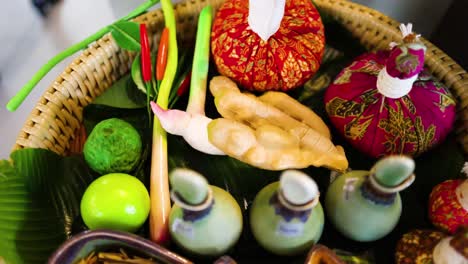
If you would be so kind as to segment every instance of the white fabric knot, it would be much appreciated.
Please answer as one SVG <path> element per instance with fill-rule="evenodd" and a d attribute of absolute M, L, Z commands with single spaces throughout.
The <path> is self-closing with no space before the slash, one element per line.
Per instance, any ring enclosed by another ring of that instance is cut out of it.
<path fill-rule="evenodd" d="M 380 93 L 386 97 L 394 99 L 400 98 L 406 95 L 412 90 L 413 84 L 417 79 L 418 75 L 405 79 L 400 79 L 392 76 L 388 74 L 386 67 L 384 67 L 379 73 L 377 80 L 377 88 Z"/>
<path fill-rule="evenodd" d="M 266 41 L 279 30 L 284 14 L 285 10 L 286 0 L 249 0 L 249 8 L 248 23 L 252 31 L 259 35 L 262 40 Z"/>

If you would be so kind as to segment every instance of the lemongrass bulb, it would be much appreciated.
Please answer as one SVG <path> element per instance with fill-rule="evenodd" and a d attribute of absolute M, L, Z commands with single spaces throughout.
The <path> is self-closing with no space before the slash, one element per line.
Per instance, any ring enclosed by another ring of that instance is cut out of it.
<path fill-rule="evenodd" d="M 212 119 L 200 114 L 192 114 L 179 110 L 164 110 L 155 103 L 151 101 L 151 106 L 154 113 L 158 118 L 165 131 L 170 134 L 182 136 L 188 144 L 198 151 L 208 154 L 215 155 L 225 155 L 222 151 L 217 148 L 209 141 L 207 128 Z"/>

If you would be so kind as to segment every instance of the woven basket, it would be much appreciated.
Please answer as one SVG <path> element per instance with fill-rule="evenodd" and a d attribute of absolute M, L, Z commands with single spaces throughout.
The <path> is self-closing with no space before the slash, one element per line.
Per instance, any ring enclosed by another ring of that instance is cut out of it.
<path fill-rule="evenodd" d="M 23 148 L 45 148 L 62 155 L 67 153 L 81 125 L 83 108 L 129 71 L 134 55 L 119 48 L 111 36 L 107 34 L 88 48 L 62 72 L 42 96 L 18 135 L 14 149 Z M 322 14 L 330 16 L 340 23 L 369 50 L 386 48 L 391 41 L 400 40 L 399 23 L 377 11 L 345 0 L 314 0 Z M 427 47 L 426 60 L 426 67 L 453 92 L 458 104 L 456 131 L 457 137 L 467 155 L 468 151 L 468 74 L 457 63 L 427 40 L 423 40 Z M 178 36 L 182 41 L 193 39 L 196 30 L 195 26 L 200 11 L 205 5 L 210 4 L 217 10 L 223 0 L 187 0 L 175 6 L 175 13 L 177 18 Z M 152 43 L 158 43 L 159 33 L 164 25 L 164 19 L 161 10 L 155 10 L 142 15 L 136 18 L 136 22 L 147 24 Z"/>

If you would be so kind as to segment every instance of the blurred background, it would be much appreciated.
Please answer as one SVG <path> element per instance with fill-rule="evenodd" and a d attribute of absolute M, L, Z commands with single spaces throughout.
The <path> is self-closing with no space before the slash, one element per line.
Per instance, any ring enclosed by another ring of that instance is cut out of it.
<path fill-rule="evenodd" d="M 69 46 L 81 40 L 127 13 L 144 0 L 16 0 L 14 1 L 2 1 L 0 12 L 0 41 L 2 45 L 0 53 L 0 159 L 7 158 L 18 134 L 29 114 L 43 92 L 53 81 L 72 59 L 70 58 L 61 63 L 40 82 L 22 106 L 13 114 L 4 109 L 7 102 L 48 59 Z M 468 24 L 464 17 L 468 10 L 468 0 L 355 0 L 355 2 L 374 8 L 401 22 L 414 22 L 414 29 L 437 45 L 466 69 L 468 69 Z"/>

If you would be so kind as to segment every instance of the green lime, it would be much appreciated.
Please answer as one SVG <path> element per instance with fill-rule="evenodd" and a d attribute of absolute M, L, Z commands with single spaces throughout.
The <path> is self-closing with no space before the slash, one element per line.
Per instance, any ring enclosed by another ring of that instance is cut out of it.
<path fill-rule="evenodd" d="M 91 183 L 86 190 L 82 198 L 80 207 L 81 211 L 81 215 L 85 224 L 91 229 L 99 229 L 103 228 L 108 229 L 134 232 L 143 225 L 148 216 L 150 208 L 150 198 L 147 190 L 141 181 L 131 175 L 120 173 L 112 173 L 100 177 Z"/>
<path fill-rule="evenodd" d="M 94 128 L 85 143 L 83 153 L 86 161 L 91 168 L 97 172 L 104 174 L 117 172 L 128 173 L 132 171 L 138 163 L 141 155 L 142 147 L 142 143 L 141 138 L 137 130 L 129 123 L 123 120 L 116 118 L 112 118 L 99 122 Z"/>

